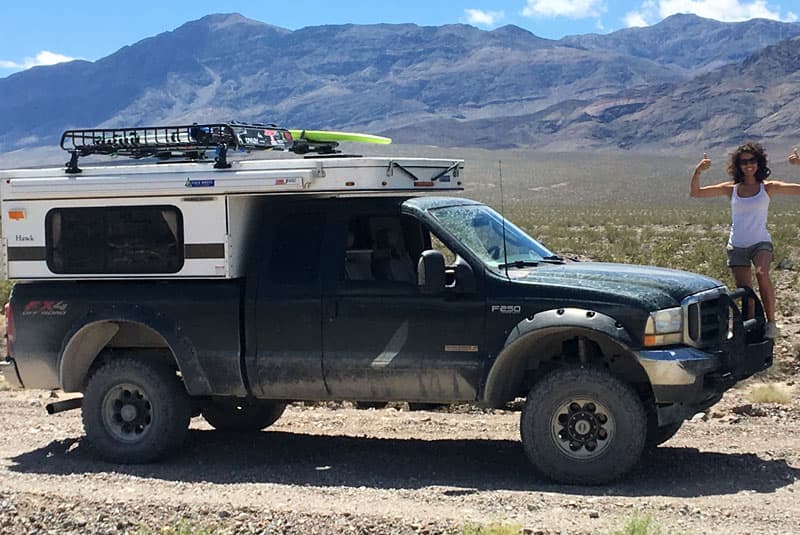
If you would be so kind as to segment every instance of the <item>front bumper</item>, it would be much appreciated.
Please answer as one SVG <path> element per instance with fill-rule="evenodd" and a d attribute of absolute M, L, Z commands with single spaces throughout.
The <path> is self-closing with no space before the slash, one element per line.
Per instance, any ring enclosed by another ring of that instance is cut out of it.
<path fill-rule="evenodd" d="M 6 357 L 4 360 L 0 360 L 0 375 L 2 375 L 7 383 L 13 388 L 19 389 L 23 387 L 15 362 L 12 358 Z"/>
<path fill-rule="evenodd" d="M 770 367 L 772 363 L 774 342 L 768 338 L 757 342 L 748 344 L 738 350 L 743 351 L 738 354 L 732 354 L 728 351 L 709 352 L 694 348 L 686 347 L 641 351 L 637 352 L 638 359 L 648 376 L 657 404 L 679 403 L 700 411 L 714 403 L 722 393 L 740 381 Z"/>
<path fill-rule="evenodd" d="M 716 289 L 691 296 L 684 300 L 685 327 L 684 338 L 687 345 L 639 351 L 637 356 L 649 379 L 652 388 L 660 425 L 678 422 L 715 404 L 724 392 L 740 381 L 770 367 L 773 360 L 774 341 L 764 337 L 765 316 L 762 305 L 751 288 L 739 288 L 732 291 Z M 751 318 L 745 321 L 743 311 L 750 311 Z"/>

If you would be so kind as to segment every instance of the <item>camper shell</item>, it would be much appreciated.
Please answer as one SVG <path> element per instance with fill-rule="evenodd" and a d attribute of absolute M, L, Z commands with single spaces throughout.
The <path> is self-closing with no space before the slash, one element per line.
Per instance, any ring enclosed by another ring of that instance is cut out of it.
<path fill-rule="evenodd" d="M 103 154 L 110 150 L 106 139 L 119 139 L 118 130 L 67 131 L 62 138 L 62 145 L 73 155 L 64 168 L 0 170 L 3 239 L 8 279 L 183 278 L 235 278 L 243 276 L 243 244 L 259 197 L 266 195 L 311 195 L 326 196 L 407 194 L 461 190 L 462 160 L 446 159 L 369 157 L 316 154 L 302 158 L 242 159 L 203 159 L 204 151 L 211 147 L 210 141 L 191 144 L 186 131 L 209 130 L 220 125 L 194 125 L 186 127 L 123 129 L 126 136 L 140 140 L 135 149 L 121 147 L 116 153 L 134 157 L 159 156 L 164 160 L 117 165 L 78 165 L 78 155 Z M 144 143 L 163 130 L 159 137 L 173 141 Z M 175 157 L 186 158 L 187 154 L 200 157 L 175 163 Z M 273 134 L 261 138 L 275 140 L 275 128 L 264 128 Z M 265 147 L 275 149 L 275 141 Z M 263 143 L 249 148 L 265 148 Z"/>

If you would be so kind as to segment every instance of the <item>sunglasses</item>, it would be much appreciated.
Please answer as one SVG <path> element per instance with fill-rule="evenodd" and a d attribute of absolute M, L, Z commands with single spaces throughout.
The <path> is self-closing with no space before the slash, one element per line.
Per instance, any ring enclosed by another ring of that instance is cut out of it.
<path fill-rule="evenodd" d="M 739 161 L 739 165 L 745 165 L 754 164 L 758 162 L 757 158 L 753 157 L 751 158 L 740 158 Z"/>

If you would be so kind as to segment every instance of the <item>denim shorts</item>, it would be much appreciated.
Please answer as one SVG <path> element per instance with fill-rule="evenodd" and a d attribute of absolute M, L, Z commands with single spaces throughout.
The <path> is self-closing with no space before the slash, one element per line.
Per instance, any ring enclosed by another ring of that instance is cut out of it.
<path fill-rule="evenodd" d="M 750 267 L 755 255 L 760 251 L 764 251 L 773 252 L 773 246 L 771 242 L 763 241 L 747 247 L 735 247 L 730 244 L 729 243 L 726 250 L 727 254 L 727 267 Z"/>

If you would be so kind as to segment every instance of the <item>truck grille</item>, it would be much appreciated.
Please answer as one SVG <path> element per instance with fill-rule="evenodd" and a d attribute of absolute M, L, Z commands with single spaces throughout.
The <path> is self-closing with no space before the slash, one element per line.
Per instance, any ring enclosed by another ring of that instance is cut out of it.
<path fill-rule="evenodd" d="M 683 300 L 682 307 L 684 311 L 684 339 L 686 343 L 695 347 L 705 347 L 721 344 L 728 337 L 730 319 L 729 304 L 729 299 L 724 289 L 715 289 L 690 296 Z"/>

